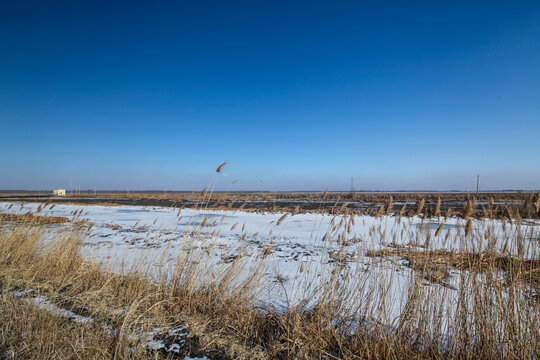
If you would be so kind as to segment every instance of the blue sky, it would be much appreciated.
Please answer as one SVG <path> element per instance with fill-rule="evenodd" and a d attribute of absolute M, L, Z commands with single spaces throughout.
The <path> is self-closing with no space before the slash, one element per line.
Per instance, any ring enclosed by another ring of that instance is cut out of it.
<path fill-rule="evenodd" d="M 228 189 L 233 180 L 239 179 L 232 189 L 300 190 L 349 189 L 352 176 L 357 190 L 420 190 L 472 190 L 479 172 L 483 189 L 540 189 L 540 1 L 507 2 L 313 1 L 120 2 L 80 1 L 51 2 L 3 1 L 0 11 L 0 189 L 46 189 L 69 186 L 70 176 L 80 188 L 117 189 L 203 189 L 220 163 L 228 160 L 227 177 L 220 177 L 217 188 Z"/>

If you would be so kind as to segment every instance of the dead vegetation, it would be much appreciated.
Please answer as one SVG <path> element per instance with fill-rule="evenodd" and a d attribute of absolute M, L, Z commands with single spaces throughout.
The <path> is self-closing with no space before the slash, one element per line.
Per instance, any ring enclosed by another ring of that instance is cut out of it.
<path fill-rule="evenodd" d="M 475 272 L 492 272 L 503 271 L 507 279 L 508 284 L 514 281 L 521 281 L 534 289 L 537 295 L 540 294 L 540 259 L 525 259 L 500 255 L 496 253 L 479 253 L 461 252 L 445 250 L 421 250 L 409 247 L 400 247 L 391 249 L 371 250 L 366 253 L 366 257 L 398 257 L 406 261 L 408 266 L 414 270 L 420 272 L 427 280 L 447 286 L 452 287 L 447 281 L 449 277 L 449 269 L 464 270 Z"/>
<path fill-rule="evenodd" d="M 55 224 L 63 224 L 70 223 L 79 226 L 88 226 L 91 224 L 85 220 L 77 219 L 71 219 L 66 217 L 56 216 L 38 215 L 30 212 L 23 214 L 0 213 L 0 222 L 6 222 L 18 224 L 48 225 Z"/>
<path fill-rule="evenodd" d="M 540 301 L 537 296 L 524 298 L 524 286 L 538 290 L 539 260 L 485 253 L 438 250 L 422 250 L 399 247 L 368 252 L 369 257 L 401 257 L 421 276 L 411 279 L 404 309 L 392 325 L 384 322 L 384 304 L 391 301 L 384 286 L 369 287 L 366 282 L 358 284 L 361 288 L 353 310 L 348 307 L 352 294 L 349 281 L 360 274 L 344 274 L 343 261 L 332 261 L 332 277 L 315 293 L 311 294 L 300 304 L 281 311 L 254 302 L 255 295 L 262 285 L 260 267 L 254 270 L 239 283 L 235 281 L 241 269 L 241 263 L 233 258 L 227 271 L 215 274 L 204 267 L 205 259 L 189 251 L 181 255 L 172 274 L 157 278 L 144 273 L 147 264 L 118 273 L 110 271 L 102 265 L 83 260 L 78 253 L 85 236 L 77 227 L 56 233 L 54 241 L 47 241 L 47 228 L 48 220 L 36 220 L 42 216 L 25 214 L 20 217 L 3 217 L 2 221 L 17 225 L 0 228 L 0 357 L 21 359 L 50 358 L 181 358 L 186 355 L 216 359 L 370 359 L 407 358 L 422 359 L 523 358 L 539 358 Z M 447 296 L 442 292 L 422 286 L 418 279 L 427 279 L 458 293 L 457 303 L 450 305 L 448 323 L 443 323 L 441 313 Z M 461 276 L 457 284 L 448 283 L 448 269 L 484 274 L 482 281 Z M 345 205 L 341 205 L 344 230 L 354 220 Z M 272 250 L 266 247 L 262 249 L 262 261 Z M 383 211 L 387 212 L 392 202 L 388 201 Z M 497 274 L 505 272 L 504 283 Z M 333 254 L 340 259 L 348 254 Z M 414 211 L 423 207 L 419 202 Z"/>
<path fill-rule="evenodd" d="M 67 223 L 72 221 L 66 217 L 50 216 L 45 216 L 37 215 L 30 213 L 22 214 L 0 213 L 0 221 L 6 221 L 20 223 L 28 223 L 28 222 L 41 225 L 44 224 L 58 224 Z"/>

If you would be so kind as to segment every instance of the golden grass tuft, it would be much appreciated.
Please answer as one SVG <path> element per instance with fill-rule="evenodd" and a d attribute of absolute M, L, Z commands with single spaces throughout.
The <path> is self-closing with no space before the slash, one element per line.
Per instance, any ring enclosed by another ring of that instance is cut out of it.
<path fill-rule="evenodd" d="M 421 214 L 425 204 L 425 200 L 423 197 L 417 204 L 417 209 L 416 207 L 415 215 L 417 215 Z"/>

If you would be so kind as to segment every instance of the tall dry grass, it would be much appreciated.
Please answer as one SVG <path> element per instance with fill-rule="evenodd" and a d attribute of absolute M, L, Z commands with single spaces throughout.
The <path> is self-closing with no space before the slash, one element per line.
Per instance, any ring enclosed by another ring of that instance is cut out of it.
<path fill-rule="evenodd" d="M 309 287 L 310 278 L 298 283 L 306 293 L 299 301 L 290 301 L 284 311 L 255 301 L 264 287 L 265 247 L 257 263 L 246 267 L 245 259 L 236 257 L 224 268 L 215 268 L 208 253 L 186 242 L 171 272 L 152 273 L 154 259 L 144 257 L 129 268 L 114 272 L 107 265 L 84 260 L 79 253 L 87 233 L 78 225 L 52 230 L 49 222 L 38 220 L 39 214 L 18 218 L 4 217 L 1 222 L 0 241 L 0 325 L 0 356 L 16 358 L 158 358 L 172 355 L 162 350 L 153 350 L 148 345 L 148 334 L 180 327 L 187 329 L 180 341 L 165 332 L 159 336 L 181 345 L 179 355 L 248 359 L 293 358 L 361 359 L 412 358 L 419 359 L 538 358 L 540 338 L 539 262 L 538 239 L 530 239 L 531 232 L 523 231 L 519 221 L 506 221 L 506 231 L 497 233 L 488 224 L 479 230 L 469 229 L 470 219 L 451 237 L 440 229 L 420 235 L 413 244 L 366 254 L 369 258 L 382 260 L 365 270 L 363 258 L 351 262 L 346 236 L 355 220 L 347 206 L 336 201 L 336 215 L 327 241 L 340 244 L 337 250 L 326 249 L 331 262 L 312 265 L 324 279 L 315 287 Z M 392 290 L 399 280 L 392 267 L 389 272 L 385 262 L 403 259 L 410 271 L 399 299 Z M 92 320 L 78 322 L 46 307 L 35 306 L 35 299 L 42 297 L 57 307 Z M 372 239 L 399 237 L 395 229 L 384 228 L 384 218 L 378 228 L 373 228 Z M 206 220 L 194 222 L 186 237 L 200 237 L 208 224 Z M 451 244 L 458 250 L 435 250 L 433 236 Z M 215 194 L 209 191 L 202 194 L 205 206 Z M 397 318 L 389 311 L 397 301 L 400 305 Z M 284 214 L 274 226 L 281 227 L 290 215 Z M 425 203 L 420 198 L 415 211 L 420 213 Z M 464 210 L 464 217 L 470 216 L 471 200 Z M 381 211 L 389 214 L 391 199 Z M 452 281 L 448 280 L 451 272 L 459 274 Z M 536 206 L 533 200 L 526 207 Z"/>

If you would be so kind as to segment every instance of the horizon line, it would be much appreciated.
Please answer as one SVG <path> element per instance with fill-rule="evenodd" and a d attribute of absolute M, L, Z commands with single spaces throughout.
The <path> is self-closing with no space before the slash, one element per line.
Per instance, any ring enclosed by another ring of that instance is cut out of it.
<path fill-rule="evenodd" d="M 434 190 L 423 189 L 409 190 L 400 189 L 386 190 L 332 190 L 327 189 L 323 190 L 213 190 L 214 193 L 316 193 L 328 191 L 330 193 L 476 193 L 476 190 L 460 190 L 456 189 Z M 82 189 L 72 190 L 74 192 L 78 190 L 79 194 L 70 193 L 69 195 L 80 195 L 96 193 L 170 193 L 191 193 L 193 194 L 202 192 L 204 190 L 170 190 L 142 189 L 116 190 L 110 189 L 104 190 Z M 63 188 L 54 188 L 52 189 L 0 189 L 0 193 L 15 193 L 19 192 L 26 193 L 40 193 L 51 192 L 56 189 L 65 189 L 67 194 L 70 190 Z M 508 192 L 538 192 L 540 189 L 502 189 L 498 190 L 492 189 L 487 189 L 483 190 L 478 190 L 478 193 L 492 193 L 497 192 L 501 193 Z"/>

